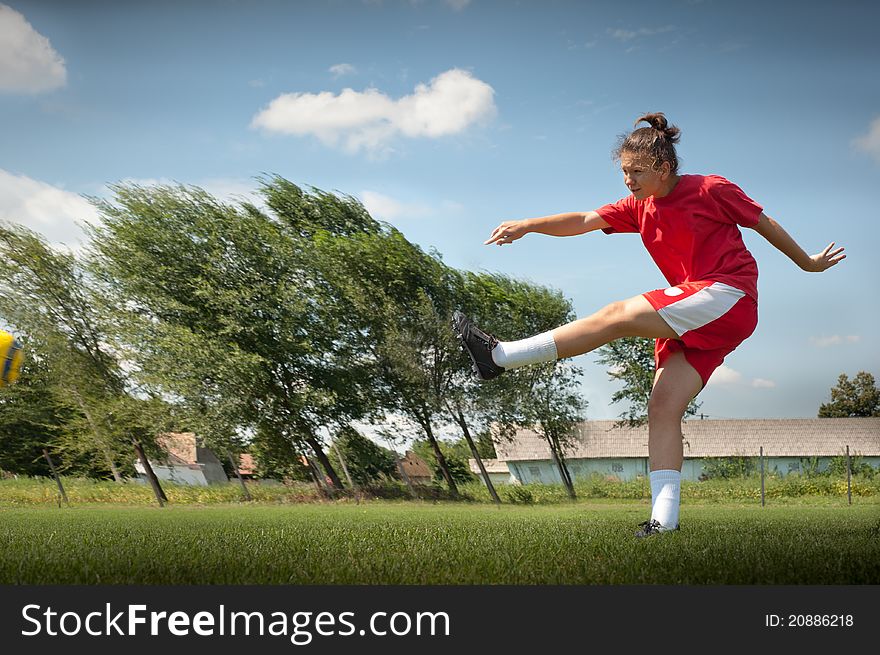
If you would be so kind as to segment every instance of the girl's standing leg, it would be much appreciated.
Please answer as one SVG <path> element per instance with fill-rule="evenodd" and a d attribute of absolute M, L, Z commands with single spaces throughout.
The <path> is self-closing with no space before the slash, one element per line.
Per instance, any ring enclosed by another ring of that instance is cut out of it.
<path fill-rule="evenodd" d="M 652 520 L 657 520 L 665 529 L 675 529 L 679 522 L 681 471 L 683 460 L 683 449 L 681 423 L 684 414 L 690 402 L 704 386 L 700 375 L 687 361 L 682 352 L 675 352 L 665 359 L 662 367 L 656 371 L 653 388 L 648 407 L 650 473 L 652 493 Z"/>

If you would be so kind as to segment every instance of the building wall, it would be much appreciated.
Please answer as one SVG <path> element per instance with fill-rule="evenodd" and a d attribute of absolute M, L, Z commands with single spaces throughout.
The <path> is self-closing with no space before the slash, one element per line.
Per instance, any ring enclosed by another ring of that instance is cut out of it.
<path fill-rule="evenodd" d="M 229 482 L 221 466 L 208 464 L 202 465 L 198 468 L 191 468 L 184 466 L 170 466 L 158 464 L 151 462 L 154 473 L 159 480 L 183 485 L 206 486 L 210 484 Z M 135 468 L 140 475 L 144 476 L 147 474 L 139 462 L 135 462 Z"/>
<path fill-rule="evenodd" d="M 489 472 L 488 474 L 489 478 L 493 485 L 515 484 L 516 482 L 515 478 L 509 473 L 495 473 Z M 481 475 L 477 474 L 477 477 L 481 479 Z"/>
<path fill-rule="evenodd" d="M 205 477 L 207 484 L 225 483 L 230 481 L 218 459 L 215 463 L 204 463 L 200 464 L 202 469 L 203 476 Z"/>

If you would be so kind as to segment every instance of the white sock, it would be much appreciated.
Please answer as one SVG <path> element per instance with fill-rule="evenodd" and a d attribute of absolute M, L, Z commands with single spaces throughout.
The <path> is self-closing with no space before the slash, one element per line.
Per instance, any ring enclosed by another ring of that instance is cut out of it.
<path fill-rule="evenodd" d="M 650 480 L 652 495 L 652 513 L 651 518 L 658 521 L 665 528 L 671 530 L 679 526 L 681 472 L 676 470 L 658 470 L 650 472 Z"/>
<path fill-rule="evenodd" d="M 558 360 L 556 345 L 551 332 L 548 331 L 529 338 L 510 342 L 499 342 L 491 353 L 493 361 L 498 365 L 506 369 L 519 367 L 531 364 L 554 361 Z"/>

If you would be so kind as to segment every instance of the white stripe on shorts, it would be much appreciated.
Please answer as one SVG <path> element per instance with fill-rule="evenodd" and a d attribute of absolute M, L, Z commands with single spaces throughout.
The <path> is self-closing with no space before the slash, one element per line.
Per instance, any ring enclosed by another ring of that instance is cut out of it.
<path fill-rule="evenodd" d="M 690 331 L 703 326 L 721 317 L 727 312 L 746 294 L 742 291 L 723 283 L 715 282 L 688 297 L 662 308 L 657 311 L 679 337 Z"/>

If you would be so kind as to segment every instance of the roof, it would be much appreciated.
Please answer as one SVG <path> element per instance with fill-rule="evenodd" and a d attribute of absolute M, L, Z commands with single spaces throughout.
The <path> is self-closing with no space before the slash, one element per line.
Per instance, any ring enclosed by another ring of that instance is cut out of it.
<path fill-rule="evenodd" d="M 487 473 L 509 474 L 509 469 L 506 461 L 504 461 L 497 459 L 489 459 L 483 458 L 482 462 Z M 475 459 L 472 458 L 468 460 L 470 470 L 475 474 L 479 474 L 480 470 Z"/>
<path fill-rule="evenodd" d="M 880 418 L 825 418 L 821 419 L 693 419 L 683 422 L 684 458 L 735 456 L 758 456 L 762 446 L 765 456 L 834 456 L 844 454 L 848 445 L 851 454 L 867 456 L 880 456 Z M 637 428 L 615 427 L 615 420 L 579 422 L 577 444 L 569 448 L 566 454 L 568 458 L 643 458 L 648 456 L 648 434 L 647 425 Z M 495 443 L 498 458 L 509 461 L 547 460 L 552 458 L 546 441 L 531 430 L 518 430 L 512 442 Z"/>
<path fill-rule="evenodd" d="M 157 437 L 158 445 L 165 451 L 167 455 L 163 463 L 174 466 L 187 466 L 191 468 L 197 468 L 202 464 L 220 464 L 219 460 L 210 449 L 199 446 L 195 434 L 190 432 L 183 433 L 166 433 Z"/>
<path fill-rule="evenodd" d="M 189 465 L 197 463 L 197 453 L 196 438 L 194 433 L 167 433 L 157 437 L 157 442 L 168 454 L 169 463 Z"/>
<path fill-rule="evenodd" d="M 400 461 L 408 477 L 425 478 L 432 478 L 433 472 L 424 460 L 412 451 L 407 451 L 405 455 Z"/>

